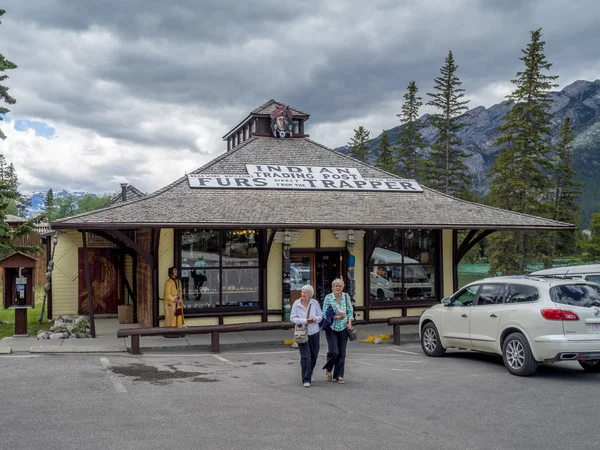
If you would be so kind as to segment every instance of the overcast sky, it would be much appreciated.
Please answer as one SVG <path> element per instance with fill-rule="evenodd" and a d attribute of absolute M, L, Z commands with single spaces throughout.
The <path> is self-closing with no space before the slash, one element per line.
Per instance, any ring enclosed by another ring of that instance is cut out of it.
<path fill-rule="evenodd" d="M 117 192 L 119 182 L 128 182 L 148 193 L 199 167 L 226 150 L 221 137 L 256 107 L 272 98 L 312 114 L 306 128 L 311 138 L 333 148 L 345 144 L 360 124 L 371 130 L 372 137 L 398 124 L 397 114 L 408 82 L 414 79 L 425 101 L 448 51 L 452 49 L 470 106 L 490 106 L 501 101 L 511 89 L 510 81 L 521 68 L 520 51 L 529 43 L 530 31 L 542 26 L 547 55 L 561 88 L 579 79 L 594 80 L 600 78 L 599 26 L 600 4 L 597 0 L 560 1 L 556 0 L 313 0 L 276 1 L 260 0 L 3 0 L 0 7 L 7 10 L 0 25 L 0 53 L 19 66 L 4 83 L 17 100 L 1 128 L 9 138 L 0 142 L 0 153 L 15 164 L 23 192 L 52 189 Z"/>

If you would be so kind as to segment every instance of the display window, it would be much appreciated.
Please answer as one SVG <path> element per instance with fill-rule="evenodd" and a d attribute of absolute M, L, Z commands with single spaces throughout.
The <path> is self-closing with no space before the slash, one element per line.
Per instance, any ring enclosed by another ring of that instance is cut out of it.
<path fill-rule="evenodd" d="M 230 309 L 235 308 L 259 308 L 259 244 L 261 237 L 260 231 L 250 229 L 228 230 L 189 229 L 179 232 L 180 248 L 180 269 L 184 311 L 191 313 L 220 308 Z"/>
<path fill-rule="evenodd" d="M 391 302 L 421 301 L 432 302 L 437 296 L 436 275 L 438 266 L 437 255 L 439 243 L 439 232 L 434 230 L 384 230 L 379 232 L 377 244 L 371 256 L 369 267 L 369 292 L 371 303 L 387 304 Z"/>

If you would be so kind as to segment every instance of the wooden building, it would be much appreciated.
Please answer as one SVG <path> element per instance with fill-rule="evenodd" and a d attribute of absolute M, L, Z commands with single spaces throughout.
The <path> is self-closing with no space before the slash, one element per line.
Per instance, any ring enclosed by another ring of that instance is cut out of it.
<path fill-rule="evenodd" d="M 495 230 L 575 230 L 573 225 L 463 201 L 419 185 L 417 181 L 402 179 L 313 142 L 305 132 L 309 114 L 271 100 L 253 111 L 225 136 L 227 151 L 190 174 L 149 195 L 99 210 L 53 222 L 51 227 L 59 232 L 52 283 L 52 311 L 53 315 L 83 313 L 87 303 L 87 291 L 82 280 L 82 233 L 88 241 L 90 263 L 99 265 L 91 270 L 93 299 L 97 313 L 111 313 L 113 306 L 130 301 L 136 304 L 137 319 L 143 326 L 159 326 L 163 317 L 162 291 L 169 266 L 178 266 L 184 287 L 184 311 L 187 325 L 207 325 L 282 320 L 303 284 L 312 284 L 320 301 L 330 291 L 333 278 L 342 277 L 355 305 L 357 322 L 381 322 L 392 316 L 415 315 L 457 289 L 457 264 L 473 244 Z M 458 230 L 470 231 L 460 248 L 457 241 Z M 111 271 L 102 261 L 112 258 L 117 262 Z"/>

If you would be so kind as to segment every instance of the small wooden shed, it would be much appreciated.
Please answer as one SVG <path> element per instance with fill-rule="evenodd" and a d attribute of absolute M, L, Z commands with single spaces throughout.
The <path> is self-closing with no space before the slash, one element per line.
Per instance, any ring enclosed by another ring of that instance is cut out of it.
<path fill-rule="evenodd" d="M 3 299 L 3 304 L 4 308 L 8 308 L 12 306 L 28 306 L 35 307 L 34 289 L 35 283 L 35 270 L 37 259 L 20 252 L 16 252 L 1 259 L 0 260 L 0 267 L 4 268 Z"/>

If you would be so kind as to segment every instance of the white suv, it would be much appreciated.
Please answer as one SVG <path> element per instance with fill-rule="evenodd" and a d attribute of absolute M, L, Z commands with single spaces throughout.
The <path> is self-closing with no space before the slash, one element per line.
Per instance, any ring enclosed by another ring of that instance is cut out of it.
<path fill-rule="evenodd" d="M 502 355 L 504 364 L 510 373 L 520 376 L 528 376 L 535 372 L 539 363 L 575 360 L 588 372 L 600 372 L 600 286 L 580 280 L 555 279 L 525 276 L 487 278 L 467 285 L 450 297 L 444 298 L 441 303 L 424 311 L 420 319 L 419 330 L 422 349 L 426 355 L 434 357 L 441 356 L 450 348 L 466 349 Z"/>

